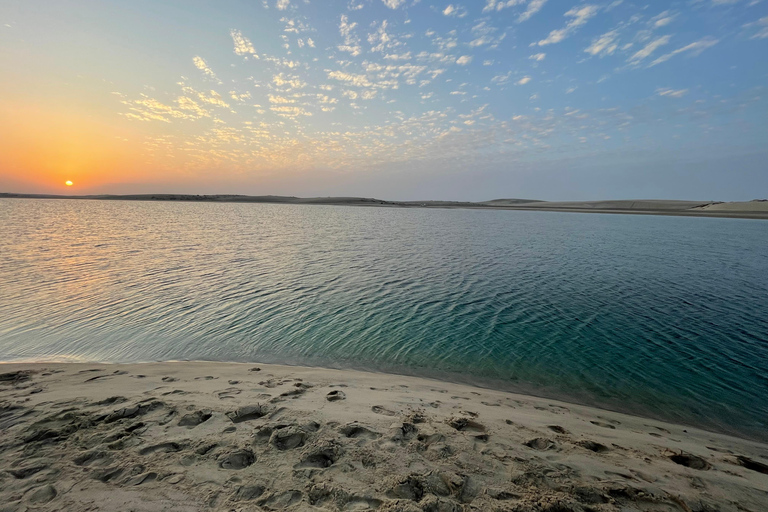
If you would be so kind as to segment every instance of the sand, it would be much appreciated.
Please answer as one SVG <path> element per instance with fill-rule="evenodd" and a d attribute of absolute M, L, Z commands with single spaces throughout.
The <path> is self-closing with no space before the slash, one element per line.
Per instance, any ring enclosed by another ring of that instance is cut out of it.
<path fill-rule="evenodd" d="M 689 216 L 694 217 L 713 217 L 759 219 L 768 219 L 768 201 L 731 202 L 723 203 L 707 201 L 657 200 L 623 200 L 555 202 L 524 199 L 497 199 L 479 202 L 428 200 L 420 201 L 394 201 L 371 198 L 349 197 L 325 197 L 303 198 L 288 196 L 207 195 L 159 194 L 71 196 L 0 193 L 0 199 L 28 198 L 43 199 L 114 200 L 139 201 L 173 201 L 184 202 L 253 203 L 371 207 L 462 209 L 542 211 L 582 213 Z"/>
<path fill-rule="evenodd" d="M 44 510 L 221 511 L 239 510 L 524 511 L 572 512 L 603 511 L 768 511 L 768 445 L 642 418 L 549 400 L 433 380 L 374 373 L 269 365 L 183 362 L 110 365 L 77 363 L 7 364 L 0 366 L 0 511 Z"/>

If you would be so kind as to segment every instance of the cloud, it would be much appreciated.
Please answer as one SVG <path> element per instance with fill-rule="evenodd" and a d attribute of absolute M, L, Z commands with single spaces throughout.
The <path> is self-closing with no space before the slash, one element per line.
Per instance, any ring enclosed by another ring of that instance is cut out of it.
<path fill-rule="evenodd" d="M 270 103 L 281 104 L 285 104 L 296 103 L 296 100 L 294 99 L 287 98 L 280 96 L 269 94 L 268 97 Z"/>
<path fill-rule="evenodd" d="M 669 43 L 671 36 L 667 35 L 658 37 L 647 44 L 641 49 L 631 56 L 628 60 L 631 64 L 637 64 L 643 60 L 651 55 L 656 49 Z"/>
<path fill-rule="evenodd" d="M 220 83 L 221 82 L 211 68 L 207 64 L 204 59 L 198 56 L 194 56 L 193 61 L 194 65 L 200 70 L 208 77 Z"/>
<path fill-rule="evenodd" d="M 768 38 L 768 16 L 765 17 L 761 18 L 755 22 L 748 23 L 743 25 L 744 30 L 748 30 L 755 26 L 756 29 L 755 33 L 749 39 L 763 39 Z"/>
<path fill-rule="evenodd" d="M 358 74 L 348 73 L 341 71 L 328 71 L 327 74 L 328 78 L 348 83 L 350 85 L 362 87 L 372 87 L 373 85 L 365 75 Z"/>
<path fill-rule="evenodd" d="M 543 7 L 547 0 L 531 0 L 528 5 L 525 11 L 519 15 L 517 22 L 521 23 L 529 19 L 539 11 Z"/>
<path fill-rule="evenodd" d="M 656 90 L 656 91 L 659 96 L 675 98 L 679 98 L 688 93 L 688 89 L 675 90 L 668 88 L 660 88 Z"/>
<path fill-rule="evenodd" d="M 463 55 L 456 60 L 456 64 L 461 65 L 467 65 L 471 62 L 473 57 L 468 55 Z"/>
<path fill-rule="evenodd" d="M 290 0 L 277 0 L 275 6 L 278 10 L 286 10 L 290 4 Z"/>
<path fill-rule="evenodd" d="M 349 23 L 347 15 L 341 15 L 339 29 L 340 34 L 344 37 L 344 43 L 336 47 L 341 51 L 347 52 L 354 56 L 361 55 L 362 51 L 359 38 L 352 32 L 358 24 L 356 23 Z M 313 42 L 311 46 L 315 46 Z"/>
<path fill-rule="evenodd" d="M 257 59 L 259 58 L 255 50 L 253 45 L 249 39 L 242 35 L 242 33 L 238 30 L 232 29 L 230 32 L 234 45 L 234 50 L 235 54 L 240 55 L 252 55 Z"/>
<path fill-rule="evenodd" d="M 382 0 L 382 1 L 388 8 L 392 9 L 396 9 L 401 5 L 405 3 L 405 0 Z"/>
<path fill-rule="evenodd" d="M 287 91 L 295 89 L 301 89 L 307 86 L 307 83 L 302 81 L 298 77 L 286 75 L 283 73 L 279 73 L 281 74 L 274 75 L 272 81 L 276 85 L 274 86 L 280 87 Z"/>
<path fill-rule="evenodd" d="M 540 52 L 542 53 L 537 53 L 530 56 L 529 57 L 530 60 L 533 60 L 539 62 L 544 60 L 546 56 L 546 53 Z"/>
<path fill-rule="evenodd" d="M 648 67 L 651 67 L 661 63 L 665 62 L 676 55 L 683 53 L 688 52 L 690 56 L 697 56 L 707 49 L 717 44 L 719 40 L 709 37 L 707 37 L 689 44 L 672 52 L 661 56 L 652 62 Z"/>
<path fill-rule="evenodd" d="M 593 40 L 590 46 L 585 49 L 584 51 L 594 56 L 598 55 L 602 57 L 613 54 L 618 46 L 618 34 L 616 30 L 611 31 L 606 33 Z"/>
<path fill-rule="evenodd" d="M 541 46 L 558 43 L 568 37 L 580 27 L 588 22 L 588 20 L 596 15 L 599 9 L 597 5 L 585 5 L 581 7 L 575 7 L 566 12 L 564 16 L 571 18 L 566 24 L 564 28 L 551 31 L 547 38 L 540 40 L 537 44 Z"/>
<path fill-rule="evenodd" d="M 517 85 L 524 85 L 530 82 L 533 79 L 529 76 L 525 76 L 516 82 Z"/>
<path fill-rule="evenodd" d="M 503 33 L 499 36 L 494 36 L 494 34 L 498 29 L 495 27 L 488 25 L 485 21 L 481 21 L 473 26 L 471 30 L 473 35 L 476 38 L 468 43 L 470 47 L 476 47 L 488 44 L 490 49 L 495 49 L 506 36 L 506 33 Z"/>
<path fill-rule="evenodd" d="M 667 25 L 673 21 L 677 14 L 671 14 L 669 10 L 667 10 L 652 18 L 649 23 L 651 24 L 653 28 L 659 28 Z"/>
<path fill-rule="evenodd" d="M 527 0 L 486 0 L 486 4 L 483 9 L 484 13 L 496 11 L 500 11 L 506 8 L 512 7 L 525 4 Z M 526 21 L 542 9 L 542 8 L 548 0 L 530 0 L 527 5 L 526 9 L 518 16 L 517 22 L 520 23 Z"/>

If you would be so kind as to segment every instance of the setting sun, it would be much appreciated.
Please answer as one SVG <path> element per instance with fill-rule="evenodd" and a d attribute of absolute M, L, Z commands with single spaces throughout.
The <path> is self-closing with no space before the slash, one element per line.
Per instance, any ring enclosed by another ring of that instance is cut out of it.
<path fill-rule="evenodd" d="M 68 179 L 65 183 L 66 186 L 72 186 L 73 184 L 73 182 L 69 180 Z"/>

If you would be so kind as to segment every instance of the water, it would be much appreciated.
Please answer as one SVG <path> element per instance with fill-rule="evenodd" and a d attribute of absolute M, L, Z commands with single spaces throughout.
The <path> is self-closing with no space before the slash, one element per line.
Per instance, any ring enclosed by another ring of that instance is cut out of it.
<path fill-rule="evenodd" d="M 368 369 L 446 378 L 586 403 L 765 440 L 768 417 L 768 222 L 750 220 L 472 210 L 403 209 L 244 204 L 30 200 L 0 200 L 0 360 L 47 360 L 129 362 L 161 360 L 256 361 Z"/>

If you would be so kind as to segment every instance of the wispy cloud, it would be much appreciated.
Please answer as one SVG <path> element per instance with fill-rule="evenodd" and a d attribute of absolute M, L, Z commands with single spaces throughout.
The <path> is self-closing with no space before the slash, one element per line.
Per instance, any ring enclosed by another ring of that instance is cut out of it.
<path fill-rule="evenodd" d="M 629 57 L 628 62 L 633 65 L 636 65 L 648 57 L 660 47 L 668 44 L 671 38 L 668 34 L 664 36 L 661 36 L 654 39 L 648 43 L 642 48 Z"/>
<path fill-rule="evenodd" d="M 520 23 L 526 21 L 542 9 L 547 0 L 530 0 L 525 11 L 520 14 L 517 21 Z"/>
<path fill-rule="evenodd" d="M 601 57 L 612 55 L 618 47 L 618 33 L 616 30 L 612 30 L 594 39 L 590 45 L 584 51 L 594 56 L 598 55 Z"/>
<path fill-rule="evenodd" d="M 463 55 L 456 60 L 456 64 L 461 65 L 468 65 L 472 60 L 472 56 L 467 55 Z"/>
<path fill-rule="evenodd" d="M 532 60 L 539 62 L 544 60 L 546 56 L 546 53 L 541 52 L 529 56 L 529 59 Z"/>
<path fill-rule="evenodd" d="M 540 40 L 537 44 L 541 46 L 558 43 L 568 37 L 580 27 L 587 23 L 589 19 L 595 16 L 599 9 L 597 5 L 585 5 L 581 7 L 575 7 L 571 9 L 564 14 L 565 17 L 572 18 L 566 24 L 564 28 L 551 31 L 547 38 Z"/>
<path fill-rule="evenodd" d="M 524 85 L 530 82 L 533 79 L 529 76 L 524 76 L 516 82 L 516 85 Z"/>
<path fill-rule="evenodd" d="M 655 66 L 666 61 L 679 54 L 683 53 L 687 53 L 691 56 L 697 56 L 707 49 L 717 44 L 719 40 L 707 37 L 689 44 L 674 51 L 661 56 L 654 60 L 649 66 L 650 67 Z"/>
<path fill-rule="evenodd" d="M 659 96 L 675 98 L 680 98 L 688 93 L 688 89 L 682 89 L 676 90 L 668 88 L 660 88 L 656 90 L 656 91 Z"/>
<path fill-rule="evenodd" d="M 743 25 L 743 29 L 748 30 L 754 30 L 754 33 L 750 37 L 750 39 L 763 39 L 768 38 L 768 16 L 761 18 L 755 22 L 748 23 Z"/>
<path fill-rule="evenodd" d="M 526 4 L 526 0 L 486 0 L 486 4 L 483 9 L 484 13 L 496 11 L 500 11 L 507 8 L 518 6 Z M 542 7 L 546 4 L 547 0 L 529 0 L 524 11 L 518 15 L 517 22 L 520 23 L 526 21 L 542 9 Z"/>

